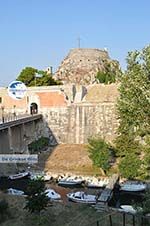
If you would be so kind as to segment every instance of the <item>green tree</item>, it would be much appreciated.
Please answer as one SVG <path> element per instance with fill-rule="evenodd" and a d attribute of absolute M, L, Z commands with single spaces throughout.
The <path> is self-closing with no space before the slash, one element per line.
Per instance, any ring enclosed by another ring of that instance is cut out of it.
<path fill-rule="evenodd" d="M 26 209 L 30 212 L 33 213 L 39 213 L 43 210 L 45 210 L 48 205 L 49 199 L 46 194 L 45 191 L 45 185 L 44 181 L 40 178 L 41 179 L 33 180 L 31 181 L 28 186 L 27 191 L 28 196 L 26 198 L 27 202 L 25 208 Z"/>
<path fill-rule="evenodd" d="M 25 85 L 30 86 L 31 86 L 31 85 L 35 78 L 35 76 L 38 70 L 34 68 L 30 67 L 27 67 L 23 69 L 20 74 L 17 78 L 17 80 L 22 81 Z"/>
<path fill-rule="evenodd" d="M 150 189 L 148 190 L 147 191 L 144 196 L 143 207 L 143 213 L 146 214 L 150 212 Z"/>
<path fill-rule="evenodd" d="M 34 68 L 30 67 L 26 67 L 26 68 L 22 70 L 20 74 L 17 78 L 17 80 L 21 81 L 27 85 L 28 86 L 46 86 L 57 85 L 61 85 L 61 82 L 56 80 L 52 77 L 52 74 L 48 74 L 46 71 L 38 70 Z"/>
<path fill-rule="evenodd" d="M 89 138 L 88 141 L 88 148 L 89 156 L 92 160 L 94 165 L 101 168 L 103 171 L 103 173 L 106 173 L 110 167 L 110 163 L 112 155 L 111 154 L 111 146 L 105 142 L 105 140 L 101 138 Z"/>
<path fill-rule="evenodd" d="M 126 154 L 125 157 L 122 158 L 119 165 L 119 169 L 122 176 L 126 178 L 132 179 L 137 177 L 140 176 L 140 170 L 141 164 L 140 160 L 136 154 L 130 153 L 131 154 Z"/>
<path fill-rule="evenodd" d="M 36 79 L 36 85 L 39 86 L 46 86 L 57 85 L 61 85 L 61 82 L 56 80 L 52 77 L 52 74 L 47 74 L 47 72 L 45 71 L 38 71 L 38 74 L 42 76 Z"/>
<path fill-rule="evenodd" d="M 145 165 L 149 157 L 147 149 L 149 149 L 149 146 L 146 140 L 150 135 L 150 110 L 149 112 L 150 104 L 150 46 L 149 46 L 140 51 L 129 52 L 127 59 L 127 69 L 121 80 L 121 84 L 119 89 L 120 93 L 120 97 L 118 101 L 117 106 L 120 124 L 118 130 L 118 136 L 116 140 L 116 145 L 119 155 L 123 157 L 120 163 L 120 169 L 123 174 L 123 170 L 127 170 L 126 176 L 134 177 L 140 175 L 147 175 L 146 170 L 149 168 Z M 135 174 L 131 167 L 131 172 L 129 166 L 127 159 L 130 160 L 130 155 L 134 165 L 135 162 L 135 169 L 136 167 L 136 161 L 141 171 L 137 170 Z M 134 157 L 137 160 L 134 162 Z"/>
<path fill-rule="evenodd" d="M 146 145 L 144 145 L 144 153 L 143 168 L 143 177 L 149 179 L 150 175 L 150 136 L 146 136 L 145 142 L 146 140 Z"/>
<path fill-rule="evenodd" d="M 119 133 L 132 135 L 134 138 L 138 136 L 144 136 L 150 133 L 150 113 L 149 109 L 150 105 L 150 53 L 150 47 L 146 47 L 141 53 L 137 51 L 129 53 L 127 59 L 127 70 L 125 74 L 122 78 L 120 87 L 119 89 L 120 93 L 120 97 L 117 105 L 120 122 Z"/>
<path fill-rule="evenodd" d="M 129 153 L 136 154 L 140 154 L 140 153 L 142 149 L 142 147 L 137 140 L 135 140 L 133 136 L 131 135 L 133 134 L 127 134 L 121 133 L 123 134 L 118 135 L 116 143 L 116 155 L 120 157 L 124 157 L 125 155 Z"/>

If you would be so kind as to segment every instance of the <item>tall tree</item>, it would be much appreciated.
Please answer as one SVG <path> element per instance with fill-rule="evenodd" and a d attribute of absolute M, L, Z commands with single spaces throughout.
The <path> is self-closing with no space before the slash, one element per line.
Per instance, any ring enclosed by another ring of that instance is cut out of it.
<path fill-rule="evenodd" d="M 121 175 L 126 178 L 133 179 L 138 176 L 139 176 L 140 172 L 139 173 L 140 167 L 140 160 L 137 155 L 132 153 L 127 153 L 129 154 L 126 154 L 124 158 L 122 158 L 120 163 L 119 168 Z"/>
<path fill-rule="evenodd" d="M 130 152 L 137 154 L 139 159 L 143 160 L 143 157 L 140 155 L 146 156 L 146 153 L 144 153 L 145 148 L 147 144 L 146 140 L 150 135 L 150 76 L 150 46 L 148 46 L 140 52 L 139 51 L 129 52 L 127 59 L 127 70 L 122 78 L 120 87 L 119 92 L 120 90 L 120 97 L 117 105 L 120 124 L 118 131 L 118 136 L 116 140 L 116 145 L 119 150 L 125 146 L 127 149 L 125 155 L 132 153 Z M 141 161 L 141 169 L 143 166 L 143 161 Z"/>

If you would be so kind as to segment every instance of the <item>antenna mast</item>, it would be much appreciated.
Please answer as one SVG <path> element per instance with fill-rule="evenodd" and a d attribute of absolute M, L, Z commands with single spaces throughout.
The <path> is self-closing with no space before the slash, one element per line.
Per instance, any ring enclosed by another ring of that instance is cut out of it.
<path fill-rule="evenodd" d="M 79 36 L 78 41 L 78 48 L 80 48 L 81 40 Z"/>

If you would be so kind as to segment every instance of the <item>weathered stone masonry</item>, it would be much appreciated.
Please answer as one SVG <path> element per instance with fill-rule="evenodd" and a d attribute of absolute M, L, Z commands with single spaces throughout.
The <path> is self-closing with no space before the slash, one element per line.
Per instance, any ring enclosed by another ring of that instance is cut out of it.
<path fill-rule="evenodd" d="M 50 108 L 44 116 L 45 117 L 47 121 L 49 126 L 55 135 L 58 142 L 61 143 L 87 143 L 88 138 L 94 135 L 98 134 L 103 137 L 104 137 L 108 140 L 112 140 L 115 136 L 115 132 L 118 124 L 116 120 L 115 107 L 114 103 L 104 103 L 100 104 L 90 104 L 84 105 L 80 104 L 76 104 L 63 108 Z"/>

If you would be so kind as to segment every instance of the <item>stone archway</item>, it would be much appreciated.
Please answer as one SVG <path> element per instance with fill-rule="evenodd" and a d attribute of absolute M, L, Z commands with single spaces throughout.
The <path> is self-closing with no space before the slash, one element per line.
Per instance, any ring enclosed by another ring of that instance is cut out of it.
<path fill-rule="evenodd" d="M 30 108 L 30 114 L 37 114 L 38 112 L 38 105 L 35 103 L 31 103 Z"/>

